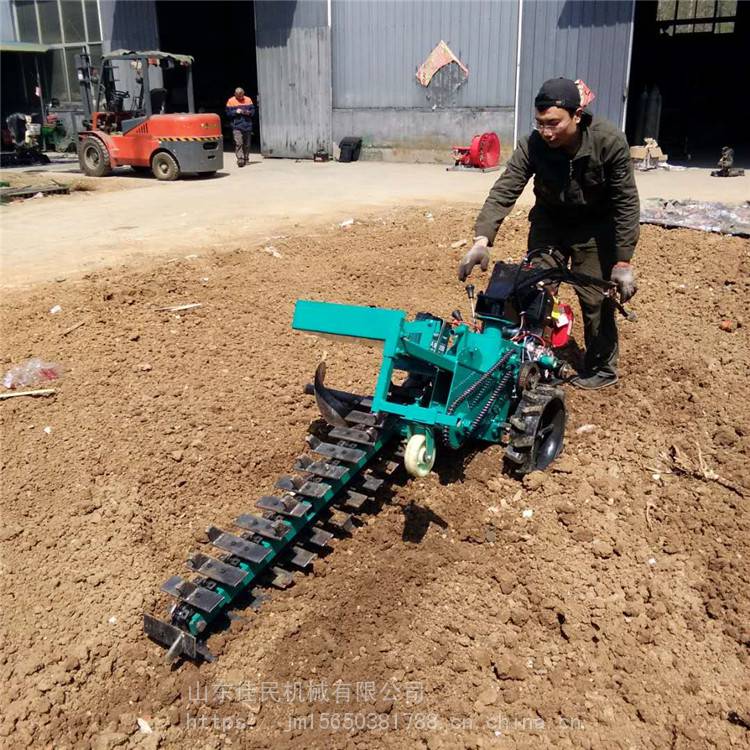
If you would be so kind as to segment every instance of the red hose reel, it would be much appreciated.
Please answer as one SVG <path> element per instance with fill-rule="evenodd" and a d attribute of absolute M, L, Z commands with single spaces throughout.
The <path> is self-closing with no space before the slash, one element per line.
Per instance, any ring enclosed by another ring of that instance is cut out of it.
<path fill-rule="evenodd" d="M 466 147 L 453 145 L 452 149 L 455 160 L 455 166 L 472 169 L 490 169 L 498 166 L 500 158 L 500 140 L 495 132 L 487 132 L 473 137 L 470 145 Z"/>

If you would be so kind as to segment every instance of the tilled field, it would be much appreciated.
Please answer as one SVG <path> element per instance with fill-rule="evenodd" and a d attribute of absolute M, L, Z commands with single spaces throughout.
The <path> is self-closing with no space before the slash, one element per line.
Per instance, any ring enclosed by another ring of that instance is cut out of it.
<path fill-rule="evenodd" d="M 65 370 L 54 397 L 1 402 L 3 479 L 0 566 L 3 606 L 0 658 L 0 745 L 11 748 L 184 748 L 383 747 L 738 748 L 750 745 L 750 639 L 748 337 L 750 243 L 740 239 L 644 226 L 636 258 L 642 288 L 633 303 L 641 321 L 622 325 L 622 381 L 597 394 L 570 391 L 565 454 L 549 471 L 518 482 L 500 474 L 500 448 L 440 457 L 436 472 L 425 480 L 397 482 L 349 538 L 340 539 L 291 590 L 275 592 L 258 614 L 209 639 L 216 663 L 167 668 L 162 650 L 142 636 L 142 612 L 166 613 L 167 601 L 157 590 L 193 550 L 207 550 L 204 529 L 212 523 L 226 528 L 291 467 L 318 412 L 301 390 L 325 352 L 330 384 L 363 393 L 371 389 L 380 359 L 377 351 L 293 332 L 289 327 L 295 299 L 310 298 L 448 313 L 466 300 L 455 278 L 456 240 L 470 235 L 473 209 L 396 212 L 316 235 L 276 238 L 273 252 L 252 245 L 221 255 L 197 248 L 194 255 L 146 269 L 104 272 L 3 297 L 3 369 L 32 355 L 59 362 Z M 518 213 L 505 224 L 499 256 L 523 254 L 527 221 Z M 156 307 L 199 302 L 202 307 L 170 314 Z"/>

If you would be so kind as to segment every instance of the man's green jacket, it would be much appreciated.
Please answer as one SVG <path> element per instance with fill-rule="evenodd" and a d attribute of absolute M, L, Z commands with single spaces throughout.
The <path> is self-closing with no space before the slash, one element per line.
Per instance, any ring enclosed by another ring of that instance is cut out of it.
<path fill-rule="evenodd" d="M 639 237 L 640 204 L 627 142 L 623 133 L 609 122 L 584 113 L 581 124 L 582 140 L 578 152 L 572 157 L 560 149 L 550 148 L 536 130 L 520 140 L 504 171 L 492 188 L 476 221 L 475 236 L 486 236 L 492 244 L 501 223 L 511 210 L 530 178 L 534 177 L 535 206 L 529 220 L 555 224 L 563 230 L 568 226 L 613 224 L 616 261 L 630 261 Z"/>

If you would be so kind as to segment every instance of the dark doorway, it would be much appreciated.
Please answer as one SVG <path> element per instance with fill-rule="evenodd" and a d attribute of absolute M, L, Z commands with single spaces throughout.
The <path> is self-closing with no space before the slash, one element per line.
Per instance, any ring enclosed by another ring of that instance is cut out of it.
<path fill-rule="evenodd" d="M 743 89 L 747 76 L 747 51 L 750 47 L 750 3 L 733 0 L 650 0 L 636 2 L 633 49 L 627 115 L 627 133 L 630 143 L 634 145 L 645 136 L 656 137 L 663 151 L 669 155 L 669 162 L 694 166 L 715 166 L 723 146 L 734 147 L 736 166 L 750 167 L 750 101 Z"/>
<path fill-rule="evenodd" d="M 196 110 L 216 113 L 221 115 L 226 138 L 231 141 L 224 114 L 226 101 L 240 85 L 257 104 L 257 78 L 254 3 L 246 0 L 194 0 L 190 2 L 174 2 L 170 0 L 157 0 L 156 5 L 160 48 L 166 51 L 192 55 L 195 59 L 193 74 Z M 259 151 L 258 117 L 256 112 L 252 145 L 254 151 Z"/>

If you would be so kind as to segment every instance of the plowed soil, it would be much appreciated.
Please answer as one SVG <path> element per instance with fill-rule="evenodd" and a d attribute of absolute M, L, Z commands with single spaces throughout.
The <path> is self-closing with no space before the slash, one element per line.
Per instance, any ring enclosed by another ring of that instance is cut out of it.
<path fill-rule="evenodd" d="M 595 394 L 569 390 L 565 454 L 547 471 L 518 482 L 502 474 L 500 447 L 440 456 L 436 471 L 424 480 L 397 481 L 349 538 L 338 539 L 307 575 L 208 641 L 216 662 L 168 668 L 162 650 L 142 635 L 142 613 L 166 614 L 168 603 L 158 588 L 194 550 L 209 550 L 203 530 L 212 523 L 226 528 L 289 470 L 318 411 L 302 390 L 324 353 L 331 385 L 364 393 L 373 388 L 379 352 L 294 332 L 289 328 L 295 299 L 312 298 L 446 314 L 467 304 L 454 268 L 463 250 L 450 245 L 471 232 L 473 208 L 393 212 L 313 236 L 292 235 L 274 240 L 275 253 L 252 244 L 221 255 L 199 247 L 188 258 L 137 269 L 118 269 L 4 295 L 2 302 L 2 368 L 36 355 L 64 367 L 54 397 L 0 401 L 3 476 L 0 569 L 3 608 L 0 653 L 0 744 L 9 748 L 464 748 L 741 748 L 750 746 L 750 422 L 748 404 L 750 243 L 741 239 L 644 226 L 636 258 L 642 288 L 633 302 L 640 322 L 622 324 L 622 381 Z M 522 256 L 527 222 L 518 212 L 505 224 L 501 255 Z M 170 313 L 155 308 L 189 303 L 202 307 Z"/>

